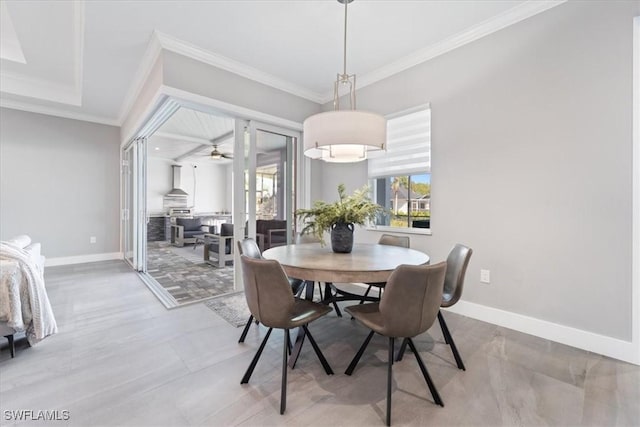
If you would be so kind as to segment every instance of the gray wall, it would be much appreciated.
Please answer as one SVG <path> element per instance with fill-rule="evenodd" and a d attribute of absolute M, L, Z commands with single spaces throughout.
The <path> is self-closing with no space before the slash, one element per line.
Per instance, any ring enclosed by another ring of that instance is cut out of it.
<path fill-rule="evenodd" d="M 43 254 L 49 258 L 119 252 L 119 128 L 115 127 L 2 108 L 0 114 L 0 238 L 4 240 L 18 234 L 29 234 L 34 241 L 41 242 Z M 90 245 L 90 236 L 96 236 L 97 242 Z"/>
<path fill-rule="evenodd" d="M 163 54 L 163 84 L 168 86 L 254 110 L 301 123 L 309 116 L 320 111 L 320 106 L 313 102 L 221 69 L 166 50 Z"/>
<path fill-rule="evenodd" d="M 432 236 L 411 236 L 413 247 L 424 250 L 436 260 L 444 259 L 453 243 L 462 242 L 474 249 L 463 296 L 465 300 L 625 340 L 631 340 L 632 109 L 632 39 L 633 17 L 640 14 L 639 2 L 569 2 L 359 91 L 358 107 L 386 114 L 428 102 L 432 104 Z M 367 182 L 361 169 L 324 164 L 322 174 L 323 184 L 334 187 L 336 175 L 353 187 Z M 479 269 L 491 269 L 491 285 L 479 284 Z M 356 234 L 360 241 L 376 241 L 380 233 L 361 231 Z"/>

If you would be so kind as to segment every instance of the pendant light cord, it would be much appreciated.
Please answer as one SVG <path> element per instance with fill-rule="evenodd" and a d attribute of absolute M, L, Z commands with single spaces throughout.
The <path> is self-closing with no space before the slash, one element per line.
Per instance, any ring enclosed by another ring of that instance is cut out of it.
<path fill-rule="evenodd" d="M 344 66 L 343 71 L 343 76 L 347 76 L 347 22 L 347 13 L 348 1 L 344 2 L 345 7 L 344 28 L 344 47 L 343 62 Z"/>

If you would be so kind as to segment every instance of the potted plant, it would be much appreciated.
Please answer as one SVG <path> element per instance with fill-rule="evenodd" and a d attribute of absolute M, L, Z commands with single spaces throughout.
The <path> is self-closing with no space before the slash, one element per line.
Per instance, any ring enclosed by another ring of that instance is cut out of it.
<path fill-rule="evenodd" d="M 364 225 L 369 221 L 374 220 L 377 214 L 383 210 L 381 206 L 373 202 L 369 196 L 369 190 L 367 186 L 357 190 L 351 195 L 346 195 L 344 184 L 339 184 L 338 189 L 339 200 L 333 203 L 327 203 L 323 201 L 315 201 L 313 207 L 309 209 L 300 209 L 296 211 L 296 217 L 302 219 L 305 224 L 302 233 L 309 233 L 315 235 L 324 244 L 323 235 L 325 231 L 330 231 L 333 252 L 350 253 L 353 246 L 353 233 L 355 224 Z"/>

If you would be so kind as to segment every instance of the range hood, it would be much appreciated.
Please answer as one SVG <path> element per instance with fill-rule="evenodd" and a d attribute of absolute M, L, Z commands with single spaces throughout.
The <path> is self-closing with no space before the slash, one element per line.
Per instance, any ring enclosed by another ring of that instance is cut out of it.
<path fill-rule="evenodd" d="M 185 196 L 189 195 L 185 191 L 181 189 L 181 170 L 182 166 L 178 165 L 172 165 L 172 183 L 173 187 L 171 191 L 164 196 Z"/>

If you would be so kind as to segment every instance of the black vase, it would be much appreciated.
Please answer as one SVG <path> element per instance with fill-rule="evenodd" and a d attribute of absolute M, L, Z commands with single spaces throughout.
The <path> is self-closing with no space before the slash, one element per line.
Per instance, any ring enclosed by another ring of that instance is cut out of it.
<path fill-rule="evenodd" d="M 334 223 L 331 228 L 331 236 L 332 250 L 337 253 L 351 253 L 353 246 L 353 239 L 354 225 L 351 223 Z"/>

